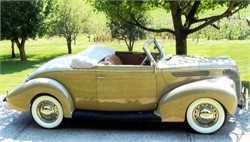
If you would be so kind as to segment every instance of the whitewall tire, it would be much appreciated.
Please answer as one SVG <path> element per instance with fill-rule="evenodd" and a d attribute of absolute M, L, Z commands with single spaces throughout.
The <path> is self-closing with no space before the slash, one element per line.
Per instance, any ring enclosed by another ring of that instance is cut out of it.
<path fill-rule="evenodd" d="M 61 104 L 54 98 L 50 96 L 40 96 L 33 101 L 31 108 L 31 112 L 32 116 L 37 123 L 41 126 L 45 128 L 54 128 L 58 126 L 62 122 L 63 118 L 63 110 Z"/>
<path fill-rule="evenodd" d="M 225 122 L 226 116 L 225 112 L 221 104 L 214 100 L 209 98 L 200 98 L 202 99 L 198 99 L 191 103 L 187 110 L 186 117 L 187 121 L 191 128 L 200 133 L 207 134 L 215 132 L 221 128 Z"/>

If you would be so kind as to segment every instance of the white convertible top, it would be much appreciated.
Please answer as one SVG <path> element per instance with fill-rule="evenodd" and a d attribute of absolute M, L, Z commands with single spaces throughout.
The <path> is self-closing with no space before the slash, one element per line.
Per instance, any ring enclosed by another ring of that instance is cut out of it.
<path fill-rule="evenodd" d="M 73 68 L 92 68 L 96 66 L 101 60 L 107 56 L 114 54 L 115 54 L 115 50 L 112 49 L 99 46 L 90 46 L 85 50 L 77 54 L 76 53 L 72 59 L 70 66 Z"/>

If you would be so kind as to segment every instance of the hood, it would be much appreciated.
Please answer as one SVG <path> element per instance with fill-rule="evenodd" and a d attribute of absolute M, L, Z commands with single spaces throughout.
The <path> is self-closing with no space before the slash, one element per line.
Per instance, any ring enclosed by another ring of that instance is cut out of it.
<path fill-rule="evenodd" d="M 210 57 L 191 56 L 182 56 L 174 55 L 176 56 L 172 56 L 169 58 L 165 58 L 160 61 L 158 65 L 162 68 L 180 68 L 199 67 L 197 68 L 204 67 L 226 67 L 230 66 L 232 67 L 236 67 L 236 63 L 228 57 L 225 56 L 221 57 L 214 58 Z"/>
<path fill-rule="evenodd" d="M 58 70 L 67 70 L 71 69 L 70 64 L 72 60 L 73 56 L 74 55 L 63 55 L 65 56 L 58 57 L 47 62 L 42 65 L 35 70 L 30 74 L 26 80 L 28 80 L 34 76 L 41 73 L 49 71 Z"/>

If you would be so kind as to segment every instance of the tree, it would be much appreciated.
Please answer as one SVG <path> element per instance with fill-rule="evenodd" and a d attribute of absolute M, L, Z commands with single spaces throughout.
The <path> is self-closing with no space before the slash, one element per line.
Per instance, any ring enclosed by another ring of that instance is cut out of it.
<path fill-rule="evenodd" d="M 16 57 L 14 47 L 15 41 L 13 40 L 11 40 L 11 50 L 12 50 L 11 54 L 11 58 L 15 58 Z"/>
<path fill-rule="evenodd" d="M 210 25 L 216 27 L 215 22 L 223 18 L 229 17 L 236 13 L 242 9 L 247 7 L 250 1 L 212 1 L 214 0 L 208 1 L 195 1 L 191 0 L 183 1 L 180 0 L 176 1 L 167 1 L 163 0 L 157 1 L 126 1 L 128 0 L 114 1 L 105 0 L 103 1 L 95 1 L 94 5 L 97 10 L 105 12 L 108 16 L 128 23 L 140 27 L 145 30 L 152 32 L 156 32 L 158 33 L 162 32 L 166 32 L 170 33 L 174 35 L 176 40 L 176 54 L 187 54 L 187 38 L 189 34 L 196 32 Z M 161 8 L 167 11 L 167 12 L 171 12 L 173 27 L 152 28 L 151 26 L 147 26 L 140 22 L 140 18 L 138 19 L 137 15 L 144 14 L 149 10 L 154 8 Z M 201 17 L 200 15 L 207 10 L 214 9 L 218 7 L 223 7 L 226 9 L 221 13 L 214 13 L 214 15 L 206 17 Z"/>
<path fill-rule="evenodd" d="M 34 39 L 38 36 L 41 36 L 45 34 L 46 30 L 46 24 L 45 20 L 48 15 L 49 15 L 51 8 L 52 4 L 51 0 L 40 1 L 42 0 L 36 0 L 34 1 L 1 1 L 1 39 L 5 39 L 10 40 L 15 42 L 19 50 L 21 60 L 26 61 L 27 59 L 25 51 L 25 43 L 28 38 L 30 38 Z"/>
<path fill-rule="evenodd" d="M 83 30 L 84 35 L 88 37 L 90 43 L 91 38 L 93 38 L 93 41 L 97 42 L 103 40 L 110 39 L 110 30 L 107 25 L 108 21 L 108 20 L 105 13 L 101 12 L 95 12 L 92 6 L 91 7 L 91 11 L 90 15 L 85 23 L 86 23 L 86 28 L 84 28 L 84 32 Z"/>
<path fill-rule="evenodd" d="M 57 3 L 57 9 L 55 12 L 52 20 L 53 22 L 50 29 L 50 35 L 57 35 L 66 39 L 68 50 L 68 54 L 72 54 L 72 48 L 71 44 L 73 40 L 75 40 L 79 33 L 83 31 L 85 27 L 85 24 L 87 20 L 91 13 L 91 9 L 90 5 L 86 2 L 82 0 L 58 0 Z"/>
<path fill-rule="evenodd" d="M 121 40 L 125 40 L 126 46 L 127 44 L 128 49 L 130 52 L 133 51 L 133 48 L 135 40 L 140 39 L 146 38 L 145 37 L 145 32 L 140 28 L 130 24 L 123 21 L 121 21 L 114 19 L 110 19 L 109 26 L 111 30 L 112 37 Z"/>

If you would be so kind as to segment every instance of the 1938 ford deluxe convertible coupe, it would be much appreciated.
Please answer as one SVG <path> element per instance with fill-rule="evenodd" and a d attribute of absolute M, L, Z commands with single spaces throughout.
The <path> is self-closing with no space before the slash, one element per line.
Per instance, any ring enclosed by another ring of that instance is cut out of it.
<path fill-rule="evenodd" d="M 134 52 L 116 52 L 112 49 L 97 46 L 93 46 L 75 55 L 66 55 L 52 60 L 44 64 L 31 73 L 22 84 L 11 91 L 6 97 L 7 107 L 22 111 L 30 111 L 35 121 L 41 126 L 45 128 L 55 128 L 62 122 L 63 118 L 82 117 L 87 118 L 118 119 L 145 121 L 176 122 L 182 122 L 187 121 L 191 128 L 200 133 L 212 133 L 220 129 L 225 122 L 227 113 L 232 114 L 236 113 L 238 102 L 241 101 L 241 105 L 246 107 L 247 101 L 241 93 L 241 82 L 236 63 L 228 57 L 220 57 L 216 58 L 188 56 L 174 56 L 165 54 L 155 38 L 151 38 L 143 46 L 144 53 Z"/>

